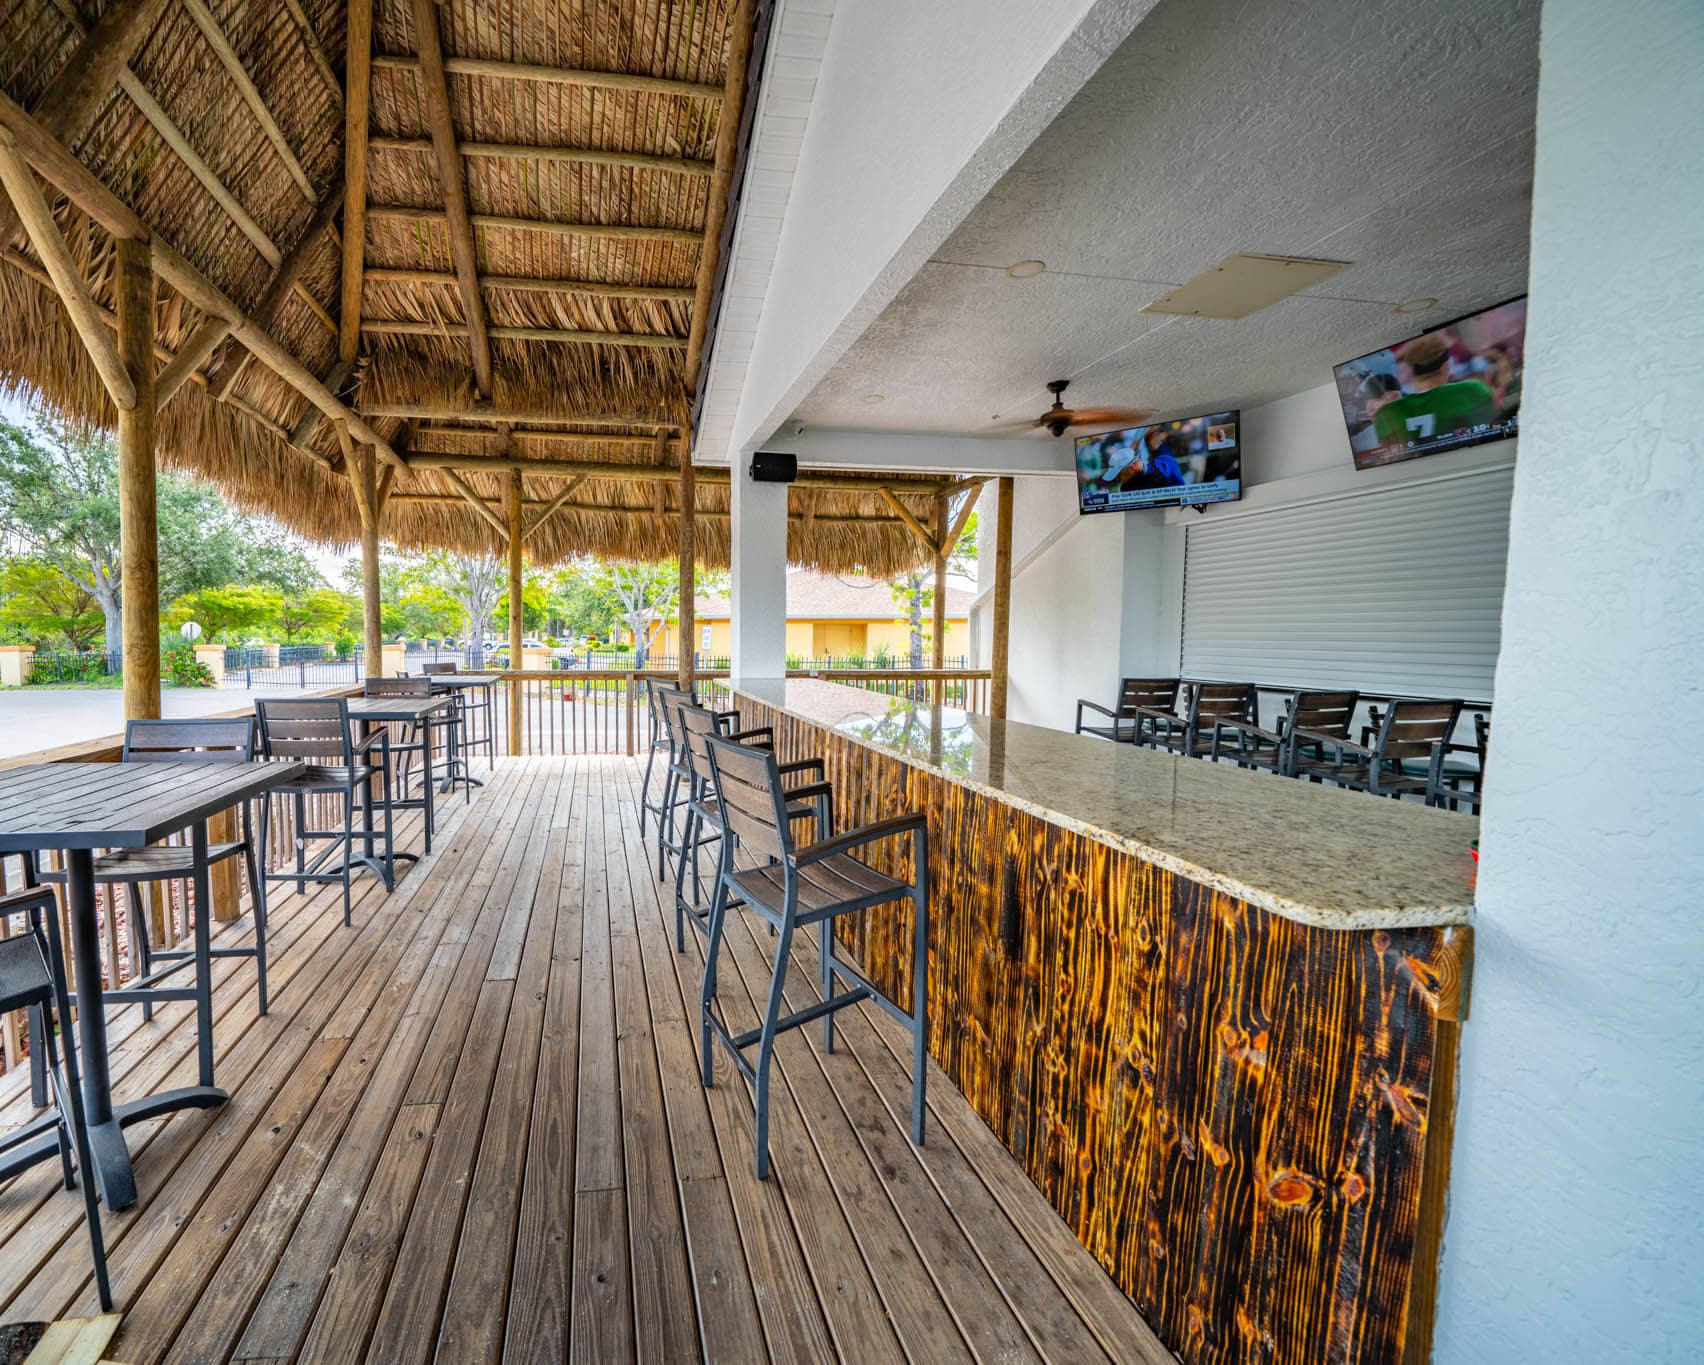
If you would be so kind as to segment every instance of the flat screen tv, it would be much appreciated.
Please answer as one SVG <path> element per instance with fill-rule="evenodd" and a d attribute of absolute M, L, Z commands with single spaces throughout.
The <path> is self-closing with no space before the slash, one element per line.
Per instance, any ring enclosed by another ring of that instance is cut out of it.
<path fill-rule="evenodd" d="M 1075 459 L 1080 511 L 1084 514 L 1234 501 L 1240 498 L 1240 413 L 1233 410 L 1076 438 Z"/>
<path fill-rule="evenodd" d="M 1356 468 L 1363 469 L 1516 436 L 1522 385 L 1526 300 L 1523 296 L 1442 325 L 1391 346 L 1336 366 L 1334 371 Z"/>

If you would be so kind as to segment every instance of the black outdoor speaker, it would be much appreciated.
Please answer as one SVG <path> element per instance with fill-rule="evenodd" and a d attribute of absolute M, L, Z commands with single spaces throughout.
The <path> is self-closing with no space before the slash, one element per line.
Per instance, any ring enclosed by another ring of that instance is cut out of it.
<path fill-rule="evenodd" d="M 755 482 L 793 483 L 797 475 L 797 456 L 790 453 L 759 450 L 753 454 L 750 470 L 751 479 Z"/>

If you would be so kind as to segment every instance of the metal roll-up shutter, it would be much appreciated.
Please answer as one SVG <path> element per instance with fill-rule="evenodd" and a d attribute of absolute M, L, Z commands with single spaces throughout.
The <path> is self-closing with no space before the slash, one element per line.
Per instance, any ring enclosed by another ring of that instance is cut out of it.
<path fill-rule="evenodd" d="M 1187 528 L 1181 663 L 1185 677 L 1490 700 L 1499 645 L 1513 475 L 1512 465 L 1220 518 Z"/>

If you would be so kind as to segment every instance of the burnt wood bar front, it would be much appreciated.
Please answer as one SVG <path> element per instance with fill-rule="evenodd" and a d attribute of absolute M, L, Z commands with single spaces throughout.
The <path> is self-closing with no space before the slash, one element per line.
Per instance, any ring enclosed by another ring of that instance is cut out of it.
<path fill-rule="evenodd" d="M 1470 939 L 1474 818 L 886 697 L 818 680 L 732 680 L 743 724 L 774 726 L 782 759 L 825 757 L 840 829 L 919 807 L 929 814 L 932 890 L 929 955 L 930 1052 L 1074 1231 L 1183 1361 L 1421 1361 L 1428 1357 Z M 865 914 L 846 940 L 878 985 L 898 1001 L 910 998 L 909 916 L 899 906 Z"/>

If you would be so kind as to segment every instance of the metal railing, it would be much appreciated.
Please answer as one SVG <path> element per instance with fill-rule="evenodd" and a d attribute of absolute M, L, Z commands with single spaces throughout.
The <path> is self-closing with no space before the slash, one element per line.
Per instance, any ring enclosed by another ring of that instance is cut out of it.
<path fill-rule="evenodd" d="M 493 710 L 497 753 L 528 755 L 637 754 L 649 743 L 648 684 L 653 680 L 673 686 L 677 676 L 675 669 L 641 669 L 524 670 L 503 672 Z M 988 670 L 944 669 L 823 669 L 789 669 L 789 676 L 819 678 L 926 705 L 934 703 L 965 711 L 986 712 L 991 674 Z M 519 689 L 520 730 L 511 745 L 508 688 Z M 727 677 L 726 669 L 700 670 L 700 683 L 714 684 Z"/>
<path fill-rule="evenodd" d="M 31 684 L 44 684 L 93 681 L 122 675 L 122 657 L 119 651 L 38 651 L 32 655 L 25 682 Z"/>

